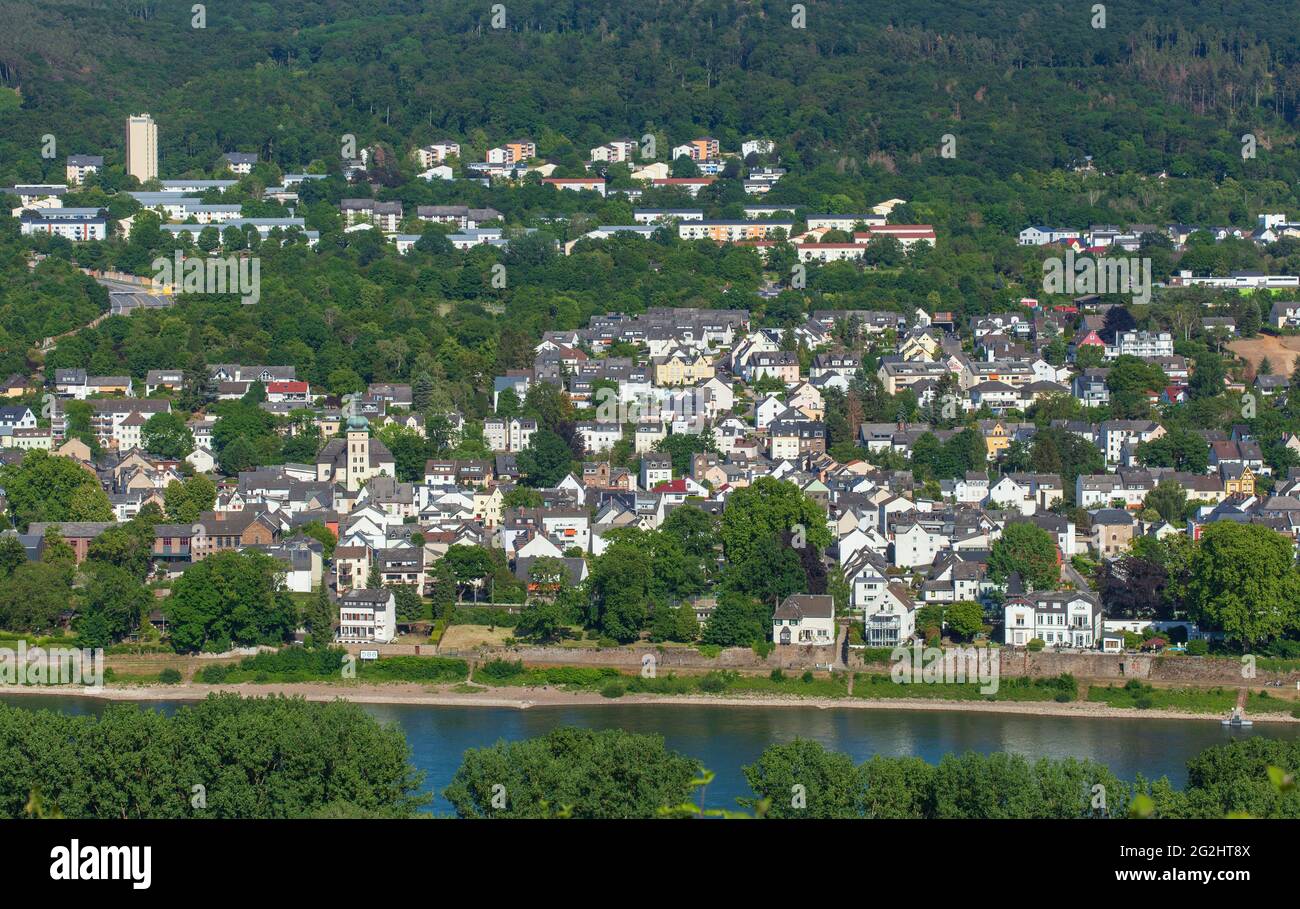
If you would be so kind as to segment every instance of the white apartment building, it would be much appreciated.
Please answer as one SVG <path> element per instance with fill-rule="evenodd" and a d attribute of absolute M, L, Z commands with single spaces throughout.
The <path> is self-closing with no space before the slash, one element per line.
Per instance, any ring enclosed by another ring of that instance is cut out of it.
<path fill-rule="evenodd" d="M 371 590 L 361 589 L 345 593 L 339 600 L 339 627 L 335 639 L 341 643 L 381 644 L 391 642 L 396 636 L 396 620 L 395 597 L 392 591 L 387 589 Z"/>
<path fill-rule="evenodd" d="M 1107 358 L 1115 358 L 1126 355 L 1147 359 L 1157 357 L 1170 357 L 1174 355 L 1174 347 L 1172 335 L 1168 332 L 1131 331 L 1118 333 L 1114 345 L 1106 349 Z"/>

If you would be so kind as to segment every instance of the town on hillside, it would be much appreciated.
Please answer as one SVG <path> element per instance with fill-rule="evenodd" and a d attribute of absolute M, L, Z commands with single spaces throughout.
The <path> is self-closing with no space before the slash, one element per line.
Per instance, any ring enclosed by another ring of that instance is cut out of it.
<path fill-rule="evenodd" d="M 328 214 L 330 243 L 368 235 L 405 257 L 489 251 L 484 280 L 509 281 L 505 254 L 573 257 L 608 248 L 639 257 L 666 244 L 738 251 L 763 275 L 756 300 L 770 309 L 648 305 L 638 312 L 603 312 L 521 342 L 516 367 L 481 375 L 478 411 L 456 406 L 428 370 L 401 367 L 406 342 L 381 340 L 376 347 L 406 382 L 260 362 L 132 363 L 128 374 L 101 375 L 103 357 L 73 339 L 45 338 L 32 359 L 40 368 L 8 378 L 0 411 L 0 473 L 9 547 L 34 564 L 69 546 L 77 564 L 99 557 L 129 527 L 152 599 L 147 616 L 96 633 L 107 640 L 168 639 L 207 649 L 315 636 L 350 645 L 501 643 L 454 628 L 478 607 L 525 614 L 539 604 L 564 608 L 534 620 L 538 641 L 586 634 L 610 646 L 650 641 L 779 648 L 794 665 L 844 666 L 850 652 L 944 639 L 1059 651 L 1209 650 L 1251 634 L 1186 601 L 1188 549 L 1220 523 L 1261 527 L 1294 546 L 1300 538 L 1300 391 L 1281 362 L 1233 356 L 1234 341 L 1286 335 L 1300 324 L 1294 275 L 1197 276 L 1167 259 L 1158 295 L 1203 286 L 1204 303 L 1156 319 L 1117 287 L 1050 288 L 978 314 L 942 311 L 929 304 L 790 310 L 788 302 L 839 269 L 877 270 L 919 265 L 944 241 L 898 197 L 853 212 L 821 213 L 784 197 L 781 149 L 761 137 L 727 148 L 710 136 L 682 141 L 661 161 L 626 137 L 593 148 L 579 175 L 542 157 L 526 137 L 488 148 L 478 162 L 453 138 L 414 147 L 397 162 L 390 147 L 362 147 L 334 173 L 282 173 L 252 152 L 228 151 L 207 177 L 160 179 L 156 121 L 145 113 L 127 118 L 122 168 L 129 180 L 100 182 L 106 154 L 67 156 L 66 183 L 7 187 L 22 236 L 48 238 L 31 256 L 32 269 L 61 248 L 108 292 L 112 317 L 236 296 L 255 304 L 261 272 L 245 267 L 276 248 L 319 252 L 322 235 L 298 209 Z M 272 627 L 178 632 L 172 595 L 197 567 L 223 553 L 256 553 L 271 560 L 277 590 L 324 597 L 331 619 L 288 615 Z M 1264 212 L 1254 233 L 1212 225 L 1024 227 L 1015 245 L 1106 262 L 1157 251 L 1189 265 L 1217 242 L 1268 244 L 1300 237 L 1300 222 Z M 627 222 L 568 228 L 564 242 L 483 204 L 403 204 L 381 179 L 400 164 L 423 181 L 616 203 Z M 143 234 L 163 256 L 129 274 L 84 251 Z M 86 620 L 71 599 L 33 624 L 73 629 Z M 1209 401 L 1240 408 L 1240 419 L 1205 420 Z"/>

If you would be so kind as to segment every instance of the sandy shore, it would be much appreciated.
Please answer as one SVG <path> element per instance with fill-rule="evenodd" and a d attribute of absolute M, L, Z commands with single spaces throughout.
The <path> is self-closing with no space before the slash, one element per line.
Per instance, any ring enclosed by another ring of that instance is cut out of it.
<path fill-rule="evenodd" d="M 233 692 L 244 696 L 291 695 L 314 701 L 345 700 L 358 703 L 432 706 L 530 708 L 540 707 L 638 704 L 914 711 L 955 711 L 1046 716 L 1139 719 L 1179 719 L 1218 723 L 1219 715 L 1156 709 L 1144 710 L 1118 708 L 1095 702 L 965 701 L 921 699 L 804 698 L 798 697 L 629 694 L 613 700 L 594 692 L 572 692 L 551 688 L 486 688 L 473 693 L 411 683 L 362 685 L 313 684 L 309 683 L 210 685 L 186 684 L 168 686 L 95 688 L 11 686 L 0 686 L 0 693 L 84 697 L 109 701 L 200 700 L 215 692 Z M 1253 713 L 1249 717 L 1257 723 L 1300 723 L 1290 715 Z"/>

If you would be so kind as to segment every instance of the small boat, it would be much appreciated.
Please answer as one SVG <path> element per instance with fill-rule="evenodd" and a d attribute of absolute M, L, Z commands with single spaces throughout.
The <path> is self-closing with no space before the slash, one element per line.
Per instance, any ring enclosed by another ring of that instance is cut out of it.
<path fill-rule="evenodd" d="M 1233 728 L 1245 728 L 1253 726 L 1253 721 L 1245 717 L 1241 708 L 1237 707 L 1233 711 L 1228 718 L 1221 720 L 1221 725 Z"/>

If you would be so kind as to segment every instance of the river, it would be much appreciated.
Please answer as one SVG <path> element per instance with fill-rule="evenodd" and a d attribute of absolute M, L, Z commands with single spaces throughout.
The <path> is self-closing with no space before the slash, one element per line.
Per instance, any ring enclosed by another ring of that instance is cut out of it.
<path fill-rule="evenodd" d="M 542 735 L 561 724 L 661 734 L 669 747 L 700 759 L 717 776 L 705 795 L 707 807 L 735 807 L 735 799 L 750 794 L 740 767 L 753 761 L 769 744 L 800 738 L 816 740 L 861 762 L 876 754 L 888 756 L 914 755 L 935 763 L 946 753 L 1007 751 L 1031 757 L 1086 758 L 1106 764 L 1122 779 L 1167 777 L 1177 786 L 1184 785 L 1186 760 L 1206 748 L 1244 736 L 1259 735 L 1292 739 L 1300 738 L 1300 725 L 1266 723 L 1244 731 L 1227 731 L 1213 718 L 1194 720 L 1064 717 L 954 711 L 914 711 L 636 704 L 514 708 L 363 705 L 375 718 L 400 725 L 410 743 L 415 765 L 426 773 L 425 788 L 438 794 L 449 783 L 467 748 Z M 21 707 L 55 709 L 73 713 L 99 713 L 105 701 L 57 695 L 0 695 L 0 701 Z M 183 702 L 161 701 L 140 702 L 142 706 L 172 712 Z M 448 814 L 450 807 L 439 794 L 429 810 Z"/>

